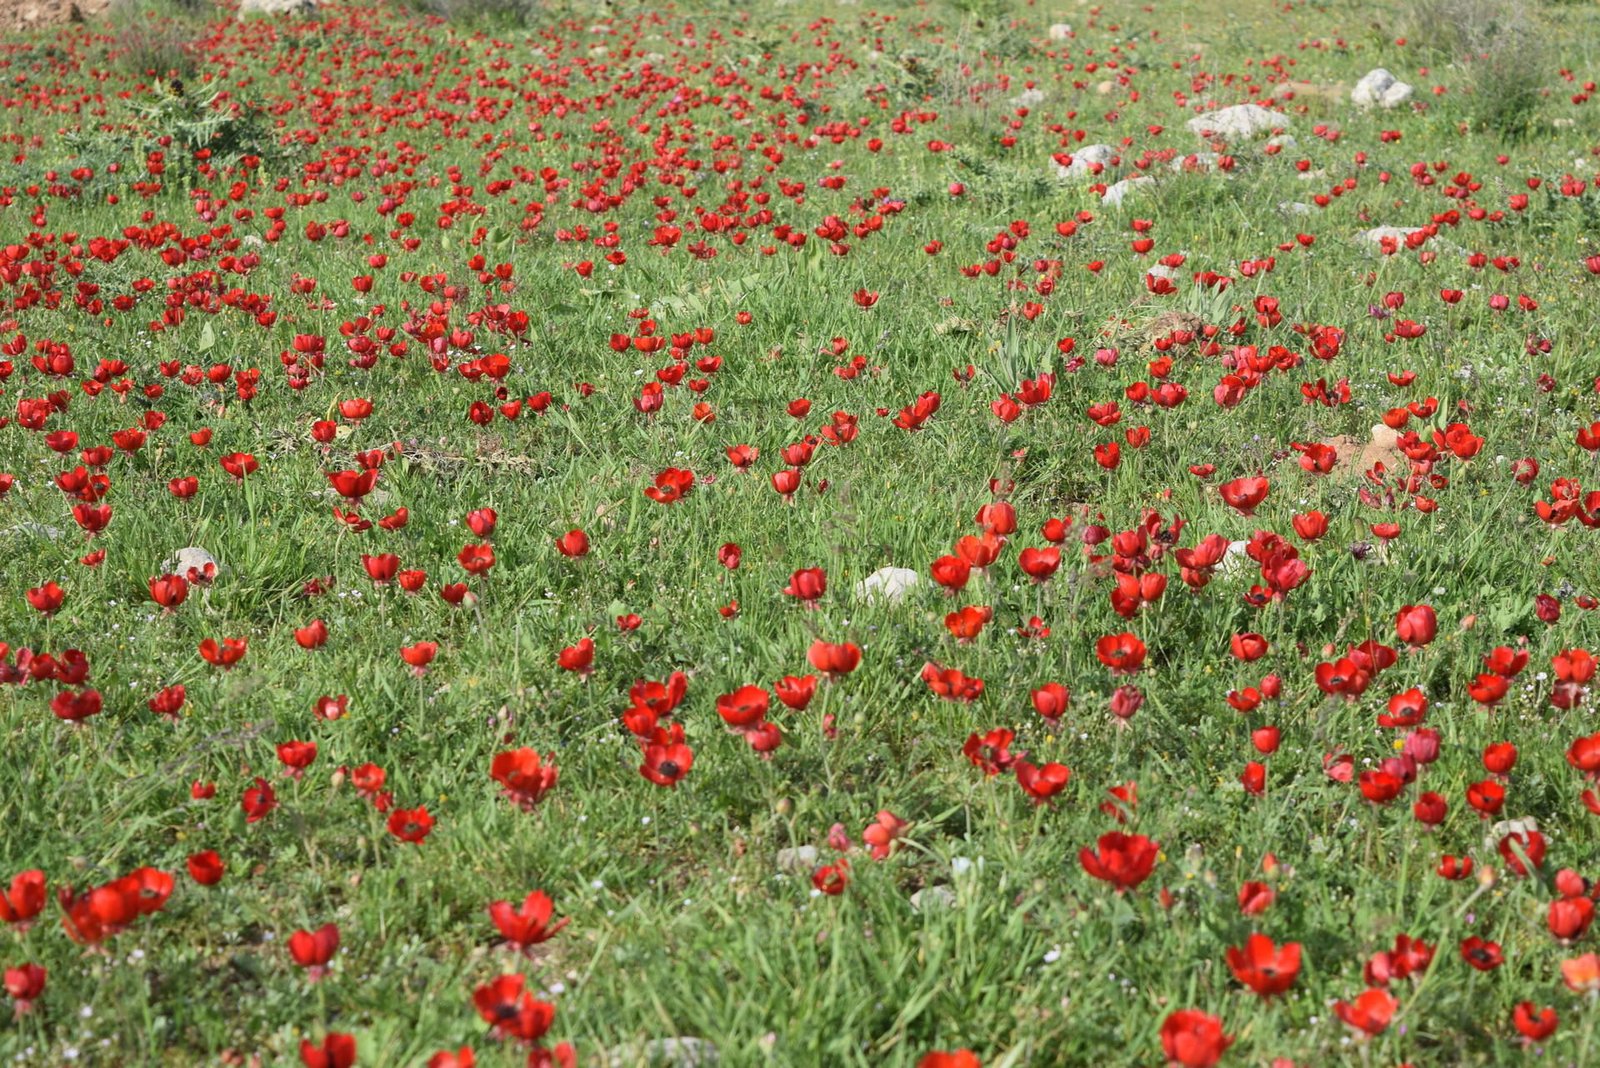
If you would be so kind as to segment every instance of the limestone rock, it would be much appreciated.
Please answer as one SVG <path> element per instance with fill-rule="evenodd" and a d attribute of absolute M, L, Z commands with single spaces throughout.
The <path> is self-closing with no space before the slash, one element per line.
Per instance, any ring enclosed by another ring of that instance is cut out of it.
<path fill-rule="evenodd" d="M 1223 108 L 1197 116 L 1186 123 L 1187 129 L 1196 136 L 1227 141 L 1239 141 L 1252 140 L 1289 124 L 1285 115 L 1254 104 L 1242 104 Z"/>
<path fill-rule="evenodd" d="M 1118 156 L 1117 150 L 1110 145 L 1100 144 L 1092 144 L 1076 149 L 1070 153 L 1071 163 L 1064 165 L 1057 163 L 1055 167 L 1056 177 L 1061 180 L 1068 180 L 1096 175 L 1111 167 Z"/>
<path fill-rule="evenodd" d="M 1154 179 L 1146 175 L 1141 175 L 1120 181 L 1108 187 L 1102 197 L 1102 204 L 1107 207 L 1113 208 L 1120 206 L 1125 197 L 1131 192 L 1147 189 L 1154 186 Z"/>
<path fill-rule="evenodd" d="M 889 604 L 895 604 L 903 600 L 907 592 L 915 587 L 921 580 L 917 572 L 906 568 L 887 566 L 877 570 L 856 585 L 855 593 L 858 598 L 867 601 L 879 601 Z"/>
<path fill-rule="evenodd" d="M 254 15 L 269 17 L 289 17 L 306 18 L 315 14 L 319 5 L 318 0 L 241 0 L 238 17 L 242 20 Z"/>
<path fill-rule="evenodd" d="M 1390 72 L 1383 68 L 1376 68 L 1361 78 L 1351 91 L 1351 99 L 1354 104 L 1363 108 L 1380 107 L 1386 109 L 1397 107 L 1410 99 L 1414 91 L 1412 86 L 1399 80 Z"/>

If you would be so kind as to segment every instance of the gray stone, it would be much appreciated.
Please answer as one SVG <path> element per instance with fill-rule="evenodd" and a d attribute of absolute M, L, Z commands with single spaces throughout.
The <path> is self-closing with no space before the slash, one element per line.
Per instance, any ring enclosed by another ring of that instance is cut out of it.
<path fill-rule="evenodd" d="M 203 573 L 208 565 L 217 566 L 217 561 L 207 550 L 194 546 L 178 549 L 175 554 L 163 564 L 163 574 L 173 574 L 186 578 L 192 569 Z"/>
<path fill-rule="evenodd" d="M 858 598 L 869 602 L 878 601 L 888 604 L 896 604 L 903 600 L 907 592 L 919 584 L 921 578 L 916 571 L 900 567 L 886 566 L 877 570 L 856 585 L 855 593 Z"/>
<path fill-rule="evenodd" d="M 817 848 L 810 845 L 779 849 L 776 858 L 778 870 L 789 873 L 808 873 L 816 867 L 819 855 Z"/>
<path fill-rule="evenodd" d="M 1284 114 L 1253 104 L 1242 104 L 1223 108 L 1197 116 L 1186 123 L 1187 129 L 1196 136 L 1227 141 L 1252 140 L 1279 128 L 1286 128 L 1290 123 Z"/>
<path fill-rule="evenodd" d="M 1117 182 L 1106 189 L 1102 197 L 1102 204 L 1107 207 L 1114 208 L 1120 206 L 1123 200 L 1128 194 L 1137 190 L 1147 189 L 1153 186 L 1154 179 L 1146 175 L 1141 175 Z"/>
<path fill-rule="evenodd" d="M 59 539 L 64 536 L 64 532 L 59 528 L 30 520 L 25 520 L 0 532 L 5 535 L 17 535 L 40 538 L 53 541 Z"/>
<path fill-rule="evenodd" d="M 1073 31 L 1070 24 L 1062 23 L 1056 23 L 1049 26 L 1048 31 L 1048 40 L 1056 42 L 1064 41 L 1071 38 Z"/>
<path fill-rule="evenodd" d="M 1351 99 L 1354 104 L 1363 108 L 1380 107 L 1386 109 L 1397 107 L 1410 99 L 1414 91 L 1412 86 L 1401 81 L 1384 68 L 1376 68 L 1362 77 L 1351 90 Z"/>
<path fill-rule="evenodd" d="M 1056 176 L 1060 181 L 1096 175 L 1111 167 L 1118 154 L 1117 150 L 1111 146 L 1103 144 L 1093 144 L 1076 149 L 1070 153 L 1071 163 L 1064 165 L 1057 163 L 1055 167 Z"/>
<path fill-rule="evenodd" d="M 241 0 L 238 17 L 242 20 L 252 15 L 258 15 L 272 17 L 286 16 L 293 17 L 309 17 L 317 13 L 319 5 L 318 0 Z"/>
<path fill-rule="evenodd" d="M 686 1036 L 651 1040 L 611 1052 L 607 1058 L 610 1068 L 703 1068 L 719 1063 L 719 1053 L 716 1046 L 709 1041 L 698 1037 Z"/>
<path fill-rule="evenodd" d="M 927 907 L 943 908 L 953 908 L 957 903 L 956 893 L 944 884 L 927 886 L 910 895 L 910 903 L 912 910 L 920 913 Z"/>

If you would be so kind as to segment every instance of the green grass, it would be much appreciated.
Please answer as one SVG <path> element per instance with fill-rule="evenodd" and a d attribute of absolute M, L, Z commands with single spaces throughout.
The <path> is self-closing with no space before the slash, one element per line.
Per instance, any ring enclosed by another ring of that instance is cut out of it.
<path fill-rule="evenodd" d="M 1544 1057 L 1588 1064 L 1597 1006 L 1562 983 L 1560 962 L 1595 950 L 1593 933 L 1562 946 L 1544 922 L 1559 868 L 1599 877 L 1600 837 L 1566 748 L 1594 728 L 1592 698 L 1566 712 L 1549 705 L 1552 654 L 1597 643 L 1595 531 L 1535 517 L 1557 477 L 1596 487 L 1597 460 L 1575 437 L 1595 419 L 1596 104 L 1571 101 L 1596 74 L 1591 7 L 1534 12 L 1563 22 L 1523 137 L 1492 132 L 1470 66 L 1396 42 L 1403 13 L 1354 3 L 1064 7 L 1076 39 L 1048 42 L 1049 10 L 918 5 L 543 11 L 524 25 L 441 22 L 395 8 L 331 6 L 310 22 L 210 22 L 179 101 L 95 25 L 0 45 L 0 235 L 52 269 L 0 281 L 0 338 L 26 337 L 1 388 L 0 471 L 0 639 L 11 652 L 83 650 L 105 710 L 78 727 L 50 714 L 57 682 L 0 687 L 0 877 L 42 868 L 51 898 L 32 930 L 0 932 L 0 965 L 39 962 L 50 978 L 33 1012 L 0 1025 L 0 1055 L 22 1064 L 297 1064 L 301 1037 L 355 1034 L 361 1065 L 415 1065 L 469 1043 L 483 1064 L 524 1064 L 526 1051 L 490 1040 L 470 995 L 505 970 L 559 1008 L 546 1043 L 572 1042 L 582 1064 L 636 1063 L 645 1040 L 695 1035 L 734 1065 L 913 1065 L 929 1050 L 971 1048 L 989 1065 L 1161 1064 L 1161 1023 L 1185 1007 L 1217 1015 L 1234 1041 L 1222 1063 L 1488 1065 L 1528 1060 L 1510 1018 L 1522 1000 L 1561 1014 Z M 1313 577 L 1280 603 L 1251 607 L 1254 563 L 1192 592 L 1165 555 L 1166 594 L 1125 621 L 1078 534 L 1091 523 L 1126 532 L 1150 510 L 1185 521 L 1177 546 L 1274 530 L 1298 548 Z M 1358 466 L 1307 476 L 1290 443 L 1365 439 L 1386 410 L 1432 396 L 1419 435 L 1463 421 L 1486 443 L 1470 461 L 1446 455 L 1414 491 L 1437 510 L 1369 508 Z M 1274 155 L 1235 144 L 1236 173 L 1172 174 L 1169 161 L 1207 147 L 1183 128 L 1197 103 L 1266 100 L 1285 80 L 1345 88 L 1282 105 L 1297 143 Z M 79 462 L 17 423 L 19 400 L 71 393 L 46 426 L 98 446 L 157 410 L 166 422 L 107 466 L 112 523 L 89 541 L 53 479 Z M 863 664 L 797 712 L 772 702 L 784 744 L 766 761 L 716 716 L 716 696 L 806 673 L 812 641 L 857 642 Z M 1324 756 L 1350 753 L 1358 774 L 1395 755 L 1404 732 L 1374 726 L 1391 694 L 1424 689 L 1442 753 L 1394 803 L 1377 807 L 1324 773 Z M 89 950 L 64 935 L 55 890 L 96 886 L 148 864 L 177 877 L 168 905 Z M 675 790 L 652 786 L 621 718 L 633 681 L 689 674 L 681 721 L 695 764 Z M 1539 878 L 1514 878 L 1464 797 L 1495 741 L 1519 747 L 1501 818 L 1536 817 L 1550 847 Z M 1366 989 L 1362 966 L 1403 932 L 1438 947 L 1430 972 L 1391 984 L 1401 1010 L 1378 1038 L 1356 1041 L 1331 1008 Z M 436 370 L 406 324 L 436 301 L 457 336 L 449 360 L 508 354 L 507 399 L 552 393 L 549 409 L 474 426 L 469 404 L 499 404 L 492 382 Z M 1100 806 L 1125 782 L 1139 787 L 1129 829 L 1161 844 L 1153 875 L 1123 896 L 1085 874 L 1077 853 L 1117 826 Z M 1008 774 L 987 779 L 960 751 L 970 732 L 1014 729 L 1016 750 L 1074 771 L 1054 803 L 1035 807 Z M 1019 527 L 995 564 L 949 598 L 926 575 L 997 497 L 1015 505 Z M 1266 1003 L 1233 980 L 1223 956 L 1255 930 L 1304 945 L 1304 969 L 1287 995 Z M 636 335 L 645 310 L 662 335 L 714 331 L 658 413 L 632 403 L 670 354 L 612 350 L 612 334 Z M 1101 142 L 1159 180 L 1111 209 L 1084 180 L 1056 181 L 1050 155 Z M 525 958 L 502 945 L 486 906 L 543 888 L 570 925 Z M 1175 309 L 1221 332 L 1167 353 L 1189 399 L 1173 409 L 1132 401 Z M 560 783 L 531 813 L 501 798 L 489 762 L 520 745 L 555 754 Z M 365 519 L 409 511 L 403 529 L 345 530 L 325 476 L 388 449 Z M 1399 661 L 1348 702 L 1316 688 L 1313 669 L 1368 638 L 1397 648 Z M 400 842 L 339 772 L 377 763 L 398 809 L 425 805 L 438 823 L 422 845 Z M 1234 344 L 1305 354 L 1226 411 L 1210 397 Z M 216 556 L 218 578 L 167 614 L 146 593 L 169 555 L 192 544 Z M 855 442 L 818 445 L 792 504 L 768 484 L 783 451 L 842 410 L 860 418 Z M 1488 650 L 1525 641 L 1531 662 L 1493 713 L 1467 695 Z M 1416 86 L 1416 110 L 1362 113 L 1347 88 L 1380 64 Z M 1054 579 L 1034 586 L 1015 563 L 1049 517 L 1075 518 Z M 343 934 L 330 974 L 313 985 L 284 948 L 291 933 L 330 922 Z M 1376 256 L 1353 238 L 1373 225 L 1416 226 L 1455 209 L 1427 250 Z M 1118 679 L 1095 658 L 1096 639 L 1126 630 L 1149 647 L 1146 670 Z M 885 564 L 924 576 L 903 604 L 866 603 L 852 587 Z M 856 842 L 843 895 L 812 891 L 835 822 Z M 1056 374 L 1051 400 L 1002 425 L 990 402 L 1043 371 Z M 918 674 L 930 660 L 986 682 L 974 704 L 936 700 Z M 469 511 L 498 512 L 488 576 L 461 570 Z M 161 371 L 164 362 L 261 370 L 257 396 Z M 387 551 L 428 576 L 419 594 L 372 583 L 360 557 Z M 326 366 L 294 390 L 282 358 L 298 334 L 326 337 Z M 874 862 L 859 837 L 883 808 L 910 822 L 894 855 Z M 1411 651 L 1395 635 L 1395 612 L 1415 603 L 1437 610 L 1439 637 Z M 217 139 L 236 171 L 205 173 L 157 138 Z M 1261 472 L 1272 490 L 1253 518 L 1227 507 L 1216 486 Z M 389 329 L 372 369 L 351 368 L 342 323 Z M 641 492 L 669 466 L 701 476 L 689 497 L 662 507 Z M 1059 729 L 1034 714 L 1029 690 L 1055 680 L 1073 692 Z M 829 587 L 813 610 L 781 592 L 799 567 L 825 567 Z M 991 605 L 994 620 L 968 645 L 943 626 L 959 605 Z M 1279 674 L 1282 697 L 1242 716 L 1224 697 Z M 70 345 L 74 371 L 52 379 L 30 363 L 42 338 Z M 295 738 L 320 747 L 302 780 L 285 777 L 274 746 Z M 1505 964 L 1476 973 L 1457 951 L 1469 934 L 1501 943 Z M 261 775 L 277 790 L 278 808 L 248 824 L 239 797 Z M 249 639 L 229 672 L 196 655 L 203 638 Z M 1323 363 L 1295 324 L 1339 326 L 1343 351 Z M 591 677 L 558 670 L 559 652 L 589 635 L 597 648 Z M 218 886 L 194 884 L 184 859 L 208 848 L 228 864 Z M 1437 877 L 1441 854 L 1470 855 L 1499 881 Z M 916 433 L 890 421 L 929 389 L 943 404 Z M 147 698 L 175 683 L 188 691 L 176 725 L 148 712 Z M 1444 795 L 1450 815 L 1431 832 L 1409 810 L 1423 789 Z M 1268 912 L 1242 916 L 1236 895 L 1252 879 L 1277 892 Z M 1308 404 L 1300 387 L 1349 379 L 1349 404 Z M 1151 295 L 1145 272 L 1176 252 L 1176 295 Z M 996 259 L 1015 219 L 1029 230 L 995 276 L 960 271 Z M 1320 542 L 1295 538 L 1290 517 L 1317 508 L 1330 520 Z M 1124 681 L 1146 698 L 1126 725 L 1106 710 Z M 67 594 L 48 618 L 23 596 L 50 579 Z M 498 304 L 529 315 L 520 339 L 490 329 Z M 1230 636 L 1265 634 L 1267 657 L 1238 663 Z M 113 358 L 128 394 L 80 386 Z M 420 678 L 398 653 L 418 640 L 440 648 Z M 1248 796 L 1238 778 L 1251 759 L 1266 763 L 1266 794 Z M 581 202 L 621 189 L 634 164 L 637 190 L 605 212 Z M 237 450 L 261 463 L 241 484 L 217 460 Z M 751 472 L 735 472 L 724 451 L 743 442 L 761 450 Z M 325 620 L 327 646 L 303 651 L 292 632 Z M 150 330 L 186 278 L 183 321 Z M 1031 79 L 1044 96 L 1022 118 L 1008 101 Z M 349 716 L 319 721 L 313 702 L 343 693 Z M 661 197 L 682 237 L 654 247 Z M 576 561 L 553 543 L 577 527 L 592 546 Z M 1131 252 L 1132 219 L 1152 220 L 1150 253 Z M 816 847 L 817 863 L 786 871 L 779 851 Z M 466 581 L 477 603 L 449 606 L 440 585 Z M 1269 723 L 1282 747 L 1262 758 L 1249 737 Z M 1111 400 L 1124 419 L 1100 428 L 1084 410 Z M 1277 298 L 1283 322 L 1258 324 L 1255 297 Z M 1093 446 L 1123 442 L 1115 471 L 1095 464 Z M 170 150 L 156 190 L 144 163 L 151 148 Z M 1560 622 L 1539 621 L 1535 595 L 1560 598 Z M 108 262 L 92 254 L 99 238 L 135 242 Z M 1220 294 L 1190 280 L 1208 269 L 1234 279 Z M 1400 318 L 1427 326 L 1414 340 L 1385 338 Z M 1370 526 L 1391 519 L 1402 534 L 1381 549 Z M 171 223 L 155 249 L 127 230 Z M 1523 456 L 1541 465 L 1531 485 L 1510 477 Z M 338 402 L 359 396 L 373 413 L 345 420 Z M 264 327 L 238 295 L 270 297 Z M 736 572 L 717 562 L 725 542 L 744 549 Z M 843 221 L 842 256 L 816 230 Z M 627 263 L 605 263 L 607 222 Z M 268 116 L 224 123 L 235 103 Z M 1014 633 L 1037 614 L 1049 638 Z M 740 219 L 707 232 L 705 211 Z"/>

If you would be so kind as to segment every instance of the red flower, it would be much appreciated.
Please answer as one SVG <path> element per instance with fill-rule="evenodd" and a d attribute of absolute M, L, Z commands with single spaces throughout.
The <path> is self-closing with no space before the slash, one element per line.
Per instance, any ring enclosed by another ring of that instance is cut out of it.
<path fill-rule="evenodd" d="M 500 975 L 490 983 L 476 989 L 473 994 L 474 1004 L 484 1021 L 491 1025 L 491 1034 L 498 1038 L 512 1038 L 529 1043 L 535 1042 L 547 1032 L 554 1021 L 556 1007 L 534 998 L 533 994 L 525 990 L 526 978 L 520 974 Z"/>
<path fill-rule="evenodd" d="M 562 556 L 573 558 L 583 557 L 589 552 L 590 544 L 587 534 L 580 529 L 574 529 L 555 539 L 555 547 Z"/>
<path fill-rule="evenodd" d="M 1558 1015 L 1553 1008 L 1536 1009 L 1530 1001 L 1523 1001 L 1516 1005 L 1513 1012 L 1513 1025 L 1526 1042 L 1531 1043 L 1542 1041 L 1555 1032 L 1558 1024 Z"/>
<path fill-rule="evenodd" d="M 806 603 L 813 603 L 825 593 L 827 587 L 825 570 L 817 567 L 794 570 L 788 585 L 781 592 Z"/>
<path fill-rule="evenodd" d="M 993 776 L 1009 770 L 1023 754 L 1011 754 L 1009 747 L 1014 737 L 1013 731 L 1002 728 L 992 730 L 982 736 L 972 733 L 964 744 L 962 751 L 973 765 L 982 769 L 986 776 Z"/>
<path fill-rule="evenodd" d="M 391 835 L 402 841 L 420 845 L 432 831 L 435 821 L 425 806 L 419 806 L 413 809 L 396 809 L 390 813 L 387 823 L 387 827 Z"/>
<path fill-rule="evenodd" d="M 507 901 L 499 900 L 492 902 L 488 908 L 491 919 L 504 938 L 521 950 L 548 940 L 568 924 L 569 919 L 564 918 L 552 925 L 553 902 L 542 890 L 535 890 L 528 895 L 519 906 L 514 907 Z"/>
<path fill-rule="evenodd" d="M 499 752 L 493 757 L 490 770 L 491 778 L 501 784 L 505 796 L 526 811 L 531 811 L 558 782 L 559 771 L 554 762 L 554 753 L 548 753 L 542 762 L 538 752 L 528 746 L 514 750 Z"/>
<path fill-rule="evenodd" d="M 187 860 L 187 867 L 192 879 L 197 883 L 204 886 L 214 885 L 221 880 L 225 872 L 225 866 L 217 853 L 211 849 L 190 855 Z"/>
<path fill-rule="evenodd" d="M 1490 971 L 1500 966 L 1504 961 L 1504 956 L 1500 945 L 1477 936 L 1472 936 L 1462 941 L 1459 948 L 1463 960 L 1470 966 L 1479 971 Z"/>
<path fill-rule="evenodd" d="M 1386 990 L 1375 988 L 1364 991 L 1354 1002 L 1336 1001 L 1333 1007 L 1336 1015 L 1349 1027 L 1370 1036 L 1375 1036 L 1385 1031 L 1400 1003 Z"/>
<path fill-rule="evenodd" d="M 982 1068 L 981 1062 L 975 1053 L 966 1049 L 952 1051 L 933 1051 L 926 1054 L 917 1062 L 916 1068 Z"/>
<path fill-rule="evenodd" d="M 438 649 L 437 643 L 431 642 L 418 642 L 411 646 L 400 648 L 400 655 L 403 661 L 410 666 L 413 674 L 420 678 L 426 673 L 426 669 L 436 656 Z"/>
<path fill-rule="evenodd" d="M 207 662 L 225 669 L 230 669 L 244 657 L 248 646 L 247 640 L 243 638 L 224 638 L 220 644 L 215 639 L 207 638 L 199 644 L 199 653 Z"/>
<path fill-rule="evenodd" d="M 815 889 L 823 894 L 834 896 L 842 894 L 848 885 L 848 860 L 841 857 L 835 864 L 820 867 L 813 873 L 812 882 Z"/>
<path fill-rule="evenodd" d="M 1396 632 L 1401 641 L 1415 648 L 1425 646 L 1433 640 L 1437 632 L 1437 622 L 1435 612 L 1431 606 L 1423 605 L 1407 605 L 1400 609 L 1396 619 Z"/>
<path fill-rule="evenodd" d="M 861 661 L 861 649 L 853 643 L 832 644 L 818 640 L 813 642 L 808 651 L 808 660 L 814 668 L 830 678 L 836 678 L 854 671 Z"/>
<path fill-rule="evenodd" d="M 558 665 L 561 669 L 586 676 L 592 672 L 595 646 L 592 639 L 585 637 L 574 645 L 563 648 L 558 655 Z"/>
<path fill-rule="evenodd" d="M 1150 875 L 1159 853 L 1159 845 L 1143 835 L 1128 835 L 1121 832 L 1110 832 L 1098 838 L 1097 849 L 1082 848 L 1079 855 L 1080 862 L 1085 871 L 1093 877 L 1111 883 L 1118 893 L 1136 887 Z"/>
<path fill-rule="evenodd" d="M 25 931 L 42 910 L 46 900 L 46 876 L 42 870 L 34 869 L 20 872 L 12 878 L 8 890 L 0 893 L 0 921 L 14 925 L 17 932 Z"/>
<path fill-rule="evenodd" d="M 754 685 L 746 685 L 729 694 L 719 695 L 716 703 L 717 711 L 725 723 L 737 732 L 755 728 L 765 719 L 770 703 L 769 691 Z"/>
<path fill-rule="evenodd" d="M 1052 762 L 1037 767 L 1020 758 L 1015 762 L 1015 772 L 1018 784 L 1033 800 L 1035 804 L 1045 804 L 1066 788 L 1072 772 L 1065 765 Z"/>
<path fill-rule="evenodd" d="M 313 931 L 298 930 L 292 933 L 287 942 L 288 950 L 295 964 L 307 970 L 307 976 L 313 983 L 319 980 L 328 972 L 328 966 L 340 945 L 340 931 L 336 924 L 328 923 Z"/>
<path fill-rule="evenodd" d="M 1066 687 L 1059 683 L 1051 682 L 1042 687 L 1031 691 L 1031 698 L 1033 706 L 1040 716 L 1053 726 L 1067 713 L 1070 702 L 1070 693 Z"/>
<path fill-rule="evenodd" d="M 276 807 L 277 803 L 275 792 L 269 782 L 264 778 L 256 777 L 254 781 L 255 785 L 244 791 L 241 800 L 241 807 L 246 815 L 247 823 L 255 823 L 262 819 Z"/>
<path fill-rule="evenodd" d="M 32 1010 L 33 1002 L 41 997 L 46 985 L 47 973 L 45 968 L 32 962 L 5 969 L 3 978 L 5 990 L 14 1001 L 14 1015 L 19 1018 Z"/>
<path fill-rule="evenodd" d="M 1224 1034 L 1221 1019 L 1196 1010 L 1179 1010 L 1169 1015 L 1163 1023 L 1160 1034 L 1163 1050 L 1170 1063 L 1188 1068 L 1211 1068 L 1219 1062 L 1223 1054 L 1234 1041 L 1234 1037 Z"/>
<path fill-rule="evenodd" d="M 667 468 L 656 475 L 652 485 L 644 490 L 645 495 L 659 504 L 672 504 L 688 495 L 694 487 L 695 477 L 692 471 L 685 469 Z"/>
<path fill-rule="evenodd" d="M 1225 503 L 1246 516 L 1253 515 L 1255 510 L 1265 499 L 1269 491 L 1269 481 L 1265 478 L 1257 476 L 1232 480 L 1219 486 L 1219 492 Z"/>
<path fill-rule="evenodd" d="M 1131 674 L 1136 672 L 1142 667 L 1146 653 L 1146 645 L 1133 633 L 1123 633 L 1103 636 L 1096 641 L 1096 655 L 1102 664 L 1119 674 Z"/>
<path fill-rule="evenodd" d="M 351 1068 L 355 1064 L 357 1053 L 356 1039 L 347 1033 L 328 1032 L 320 1046 L 314 1046 L 309 1040 L 303 1039 L 300 1048 L 300 1055 L 305 1068 Z"/>
<path fill-rule="evenodd" d="M 657 728 L 645 746 L 640 771 L 643 776 L 658 785 L 673 788 L 688 774 L 692 767 L 694 756 L 692 748 L 685 743 L 681 725 L 674 723 L 670 729 Z"/>

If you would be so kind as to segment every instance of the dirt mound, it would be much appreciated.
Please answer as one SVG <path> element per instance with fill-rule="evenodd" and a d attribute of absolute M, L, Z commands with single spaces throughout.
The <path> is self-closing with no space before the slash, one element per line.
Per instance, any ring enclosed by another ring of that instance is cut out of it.
<path fill-rule="evenodd" d="M 74 21 L 83 21 L 102 15 L 110 5 L 111 0 L 10 0 L 0 4 L 0 32 L 15 32 L 58 25 Z"/>

